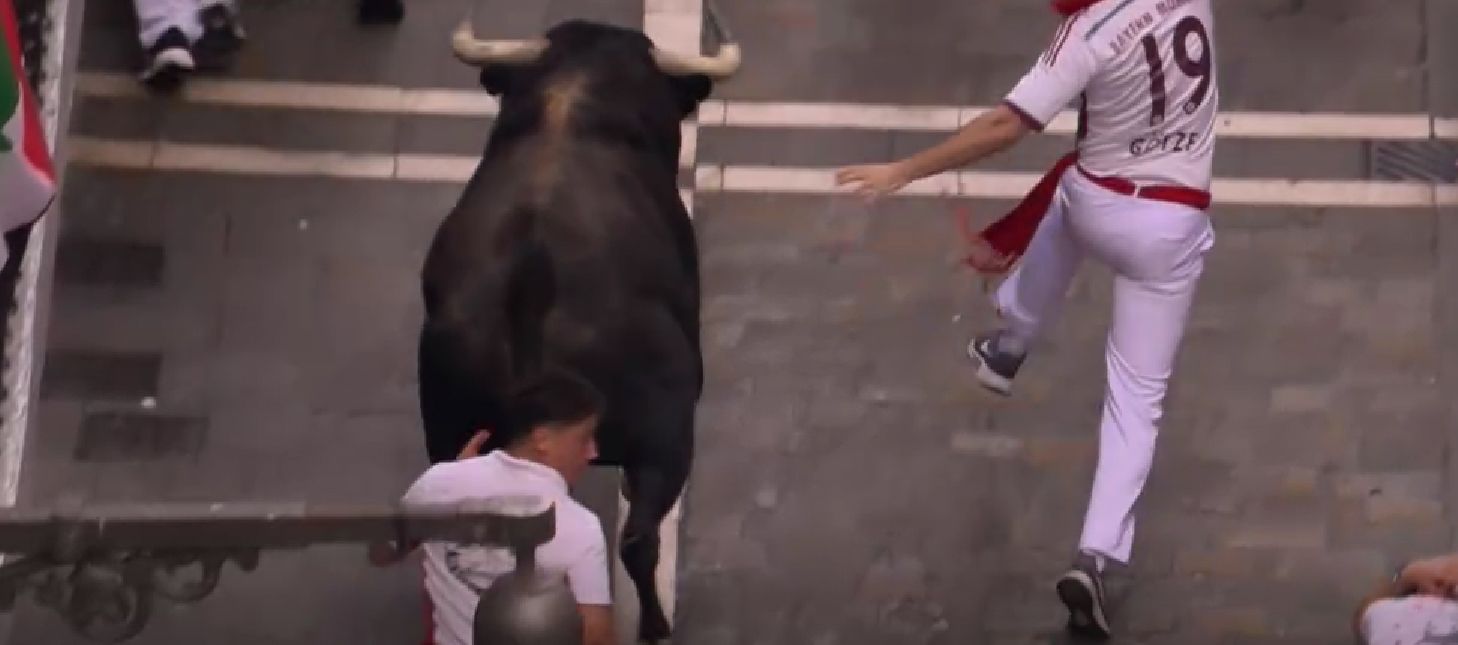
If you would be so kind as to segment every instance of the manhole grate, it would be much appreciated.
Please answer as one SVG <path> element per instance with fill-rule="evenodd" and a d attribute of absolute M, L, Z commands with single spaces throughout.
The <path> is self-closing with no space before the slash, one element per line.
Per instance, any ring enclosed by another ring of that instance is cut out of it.
<path fill-rule="evenodd" d="M 77 461 L 90 462 L 143 461 L 170 457 L 197 455 L 202 451 L 207 430 L 207 419 L 202 417 L 168 416 L 123 412 L 102 412 L 89 414 L 83 420 L 73 456 Z"/>
<path fill-rule="evenodd" d="M 1369 178 L 1377 180 L 1417 180 L 1444 183 L 1458 183 L 1458 142 L 1431 139 L 1424 141 L 1373 141 L 1369 147 Z"/>

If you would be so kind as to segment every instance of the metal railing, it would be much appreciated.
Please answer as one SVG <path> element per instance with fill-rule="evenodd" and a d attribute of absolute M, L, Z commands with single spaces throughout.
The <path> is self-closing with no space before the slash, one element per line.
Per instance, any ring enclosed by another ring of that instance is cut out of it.
<path fill-rule="evenodd" d="M 11 611 L 24 591 L 32 592 L 37 603 L 58 613 L 77 633 L 100 642 L 116 643 L 136 637 L 146 627 L 156 598 L 179 603 L 200 602 L 215 590 L 229 561 L 246 573 L 255 569 L 264 550 L 298 549 L 320 544 L 440 541 L 509 549 L 515 557 L 515 569 L 495 580 L 482 594 L 476 610 L 475 643 L 523 645 L 581 645 L 583 624 L 564 576 L 536 568 L 535 550 L 555 535 L 555 509 L 550 506 L 532 515 L 512 514 L 521 499 L 477 499 L 457 506 L 317 505 L 302 503 L 114 504 L 89 506 L 70 501 L 44 509 L 0 509 L 0 552 L 23 556 L 0 566 L 0 610 Z"/>

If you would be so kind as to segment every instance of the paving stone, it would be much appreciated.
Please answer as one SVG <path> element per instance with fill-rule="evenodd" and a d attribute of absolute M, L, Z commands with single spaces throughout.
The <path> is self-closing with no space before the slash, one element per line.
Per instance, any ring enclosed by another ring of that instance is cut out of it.
<path fill-rule="evenodd" d="M 1194 630 L 1210 635 L 1243 638 L 1269 635 L 1274 629 L 1274 620 L 1266 611 L 1258 607 L 1220 607 L 1210 609 L 1188 617 L 1188 623 Z"/>
<path fill-rule="evenodd" d="M 1271 410 L 1275 413 L 1299 413 L 1318 412 L 1328 408 L 1336 394 L 1330 385 L 1286 385 L 1275 388 L 1272 392 Z"/>
<path fill-rule="evenodd" d="M 1358 473 L 1339 473 L 1334 476 L 1334 487 L 1339 497 L 1349 500 L 1358 500 L 1379 497 L 1412 500 L 1438 499 L 1442 493 L 1442 472 L 1437 470 L 1425 471 L 1409 471 Z"/>
<path fill-rule="evenodd" d="M 1239 547 L 1228 549 L 1189 549 L 1181 550 L 1176 554 L 1173 565 L 1175 574 L 1198 577 L 1241 578 L 1252 577 L 1267 570 L 1275 557 L 1270 551 L 1259 548 L 1246 548 Z"/>
<path fill-rule="evenodd" d="M 92 400 L 133 401 L 157 394 L 162 357 L 154 352 L 120 352 L 100 350 L 54 349 L 47 352 L 46 363 L 48 368 L 43 372 L 41 387 L 42 396 Z"/>
<path fill-rule="evenodd" d="M 1381 498 L 1374 498 L 1366 501 L 1366 513 L 1368 521 L 1377 524 L 1436 524 L 1442 521 L 1443 507 L 1441 502 L 1429 500 L 1412 500 Z"/>
<path fill-rule="evenodd" d="M 1427 469 L 1438 468 L 1443 462 L 1444 456 L 1435 451 L 1432 436 L 1425 430 L 1439 426 L 1436 420 L 1426 423 L 1421 415 L 1412 425 L 1404 424 L 1369 427 L 1362 433 L 1360 465 L 1364 469 L 1376 470 L 1395 469 Z M 1433 415 L 1423 415 L 1429 418 Z"/>
<path fill-rule="evenodd" d="M 1007 458 L 1014 457 L 1020 454 L 1024 447 L 1024 443 L 1020 438 L 1007 435 L 962 432 L 951 435 L 950 446 L 953 451 L 971 456 L 994 458 Z"/>
<path fill-rule="evenodd" d="M 162 140 L 179 142 L 263 147 L 271 149 L 298 151 L 338 151 L 356 153 L 390 154 L 396 151 L 398 116 L 386 113 L 364 113 L 188 104 L 173 105 L 167 112 L 157 137 Z"/>
<path fill-rule="evenodd" d="M 145 461 L 168 457 L 192 455 L 202 450 L 206 440 L 207 424 L 204 419 L 138 414 L 97 413 L 89 415 L 82 421 L 81 430 L 75 449 L 75 458 L 80 461 Z"/>
<path fill-rule="evenodd" d="M 127 140 L 153 140 L 158 136 L 170 105 L 162 100 L 141 100 L 77 96 L 71 118 L 71 132 L 76 135 Z"/>
<path fill-rule="evenodd" d="M 1358 450 L 1357 432 L 1343 420 L 1330 414 L 1305 414 L 1301 415 L 1285 415 L 1280 425 L 1269 429 L 1254 440 L 1255 454 L 1258 464 L 1286 464 L 1313 467 L 1346 466 L 1356 462 Z"/>
<path fill-rule="evenodd" d="M 161 245 L 155 244 L 110 240 L 79 236 L 60 236 L 56 255 L 55 278 L 59 283 L 78 286 L 110 287 L 123 289 L 157 287 L 161 286 L 165 263 L 165 251 Z"/>
<path fill-rule="evenodd" d="M 1309 515 L 1305 517 L 1247 517 L 1244 525 L 1230 533 L 1225 543 L 1234 548 L 1315 548 L 1326 543 L 1328 531 L 1324 518 Z"/>
<path fill-rule="evenodd" d="M 450 117 L 440 116 L 429 118 L 417 117 L 402 119 L 398 122 L 398 151 L 404 153 L 433 154 L 478 155 L 484 151 L 495 121 L 486 117 Z"/>
<path fill-rule="evenodd" d="M 1392 521 L 1376 522 L 1370 521 L 1366 504 L 1340 503 L 1333 508 L 1329 522 L 1331 546 L 1338 548 L 1372 548 L 1398 554 L 1432 552 L 1441 552 L 1451 547 L 1451 528 L 1440 522 L 1428 522 Z"/>

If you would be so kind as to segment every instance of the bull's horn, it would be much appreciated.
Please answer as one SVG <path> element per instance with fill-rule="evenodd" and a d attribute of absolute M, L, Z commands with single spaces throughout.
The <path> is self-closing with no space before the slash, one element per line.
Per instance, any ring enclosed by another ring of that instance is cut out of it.
<path fill-rule="evenodd" d="M 475 37 L 472 19 L 468 16 L 457 28 L 452 37 L 452 48 L 457 58 L 466 63 L 477 66 L 498 65 L 517 65 L 530 63 L 536 60 L 547 47 L 547 40 L 480 40 Z"/>
<path fill-rule="evenodd" d="M 736 73 L 741 63 L 741 53 L 739 45 L 735 43 L 727 43 L 722 45 L 716 56 L 689 55 L 674 53 L 655 48 L 653 53 L 660 69 L 665 73 L 671 75 L 679 75 L 702 74 L 716 80 L 723 80 Z"/>

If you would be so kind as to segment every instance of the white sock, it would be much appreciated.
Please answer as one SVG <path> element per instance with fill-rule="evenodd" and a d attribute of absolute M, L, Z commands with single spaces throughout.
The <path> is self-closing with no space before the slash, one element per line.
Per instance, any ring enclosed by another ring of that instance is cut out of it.
<path fill-rule="evenodd" d="M 1011 331 L 1007 331 L 997 337 L 996 346 L 996 351 L 1020 355 L 1026 353 L 1028 342 L 1016 333 Z"/>

